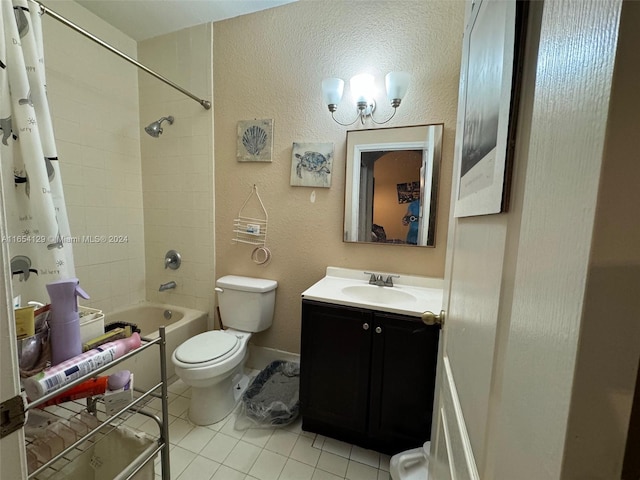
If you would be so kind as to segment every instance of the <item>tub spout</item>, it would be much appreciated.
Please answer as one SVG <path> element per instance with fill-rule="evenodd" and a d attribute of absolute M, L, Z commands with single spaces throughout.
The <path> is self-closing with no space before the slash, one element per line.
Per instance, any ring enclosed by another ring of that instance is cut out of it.
<path fill-rule="evenodd" d="M 165 291 L 171 289 L 175 289 L 176 287 L 177 286 L 175 281 L 171 281 L 160 285 L 159 290 L 160 291 Z"/>

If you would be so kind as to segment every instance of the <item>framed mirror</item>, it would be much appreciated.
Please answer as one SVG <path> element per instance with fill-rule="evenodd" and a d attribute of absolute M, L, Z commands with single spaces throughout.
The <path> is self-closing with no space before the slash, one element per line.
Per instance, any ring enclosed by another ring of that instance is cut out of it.
<path fill-rule="evenodd" d="M 347 145 L 345 186 L 344 241 L 393 245 L 435 246 L 435 227 L 438 179 L 441 159 L 443 124 L 363 130 L 347 131 Z"/>

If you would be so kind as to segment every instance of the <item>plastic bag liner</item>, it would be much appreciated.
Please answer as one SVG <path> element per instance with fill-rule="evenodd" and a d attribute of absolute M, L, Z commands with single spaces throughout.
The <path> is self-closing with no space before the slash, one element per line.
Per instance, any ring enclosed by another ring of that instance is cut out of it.
<path fill-rule="evenodd" d="M 235 428 L 239 430 L 244 430 L 248 428 L 268 428 L 285 426 L 295 420 L 299 413 L 299 382 L 300 368 L 298 363 L 280 360 L 276 360 L 270 364 L 258 374 L 242 396 L 241 410 L 236 417 Z"/>

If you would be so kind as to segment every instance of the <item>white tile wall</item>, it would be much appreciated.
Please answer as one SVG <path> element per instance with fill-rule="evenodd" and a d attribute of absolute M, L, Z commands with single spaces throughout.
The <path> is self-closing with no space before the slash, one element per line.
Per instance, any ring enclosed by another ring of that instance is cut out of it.
<path fill-rule="evenodd" d="M 85 305 L 109 311 L 146 300 L 173 304 L 213 312 L 213 115 L 195 102 L 52 20 L 44 20 L 48 88 L 72 233 L 76 237 L 87 235 L 123 236 L 120 243 L 74 243 L 76 274 L 91 298 Z M 202 25 L 146 41 L 139 45 L 73 2 L 59 6 L 60 13 L 102 36 L 106 40 L 173 81 L 207 99 L 212 99 L 211 62 L 211 25 Z M 144 134 L 143 127 L 167 114 L 175 117 L 174 125 L 164 124 L 165 133 L 156 140 Z M 179 271 L 164 271 L 163 256 L 170 249 L 177 249 L 182 254 L 183 264 Z M 178 285 L 174 291 L 159 293 L 158 286 L 173 279 Z"/>
<path fill-rule="evenodd" d="M 213 242 L 213 140 L 212 112 L 204 110 L 199 104 L 168 87 L 148 75 L 140 73 L 140 86 L 141 122 L 146 125 L 164 116 L 172 115 L 175 119 L 173 126 L 163 122 L 164 132 L 158 139 L 145 135 L 141 138 L 146 271 L 147 275 L 146 294 L 147 300 L 178 305 L 213 312 L 214 269 Z M 212 98 L 211 69 L 211 25 L 202 25 L 141 42 L 139 46 L 139 59 L 151 68 L 203 98 Z M 165 253 L 171 249 L 179 250 L 183 263 L 179 270 L 165 270 L 163 261 Z M 178 284 L 175 290 L 158 292 L 159 285 L 172 280 Z"/>
<path fill-rule="evenodd" d="M 72 235 L 79 240 L 73 245 L 77 276 L 92 299 L 82 302 L 88 306 L 109 310 L 145 300 L 144 237 L 137 72 L 135 68 L 55 21 L 44 17 L 43 22 L 47 87 Z M 136 43 L 95 17 L 72 1 L 57 6 L 62 14 L 135 56 Z M 109 243 L 88 243 L 81 238 L 85 235 L 120 236 L 122 241 Z"/>

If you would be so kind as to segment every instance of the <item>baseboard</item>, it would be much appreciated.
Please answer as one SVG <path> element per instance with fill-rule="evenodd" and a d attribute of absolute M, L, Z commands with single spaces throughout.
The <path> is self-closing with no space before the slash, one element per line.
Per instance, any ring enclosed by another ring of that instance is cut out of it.
<path fill-rule="evenodd" d="M 249 355 L 245 365 L 246 367 L 258 370 L 262 370 L 263 369 L 272 362 L 276 360 L 282 360 L 300 363 L 300 355 L 293 353 L 266 347 L 257 346 L 250 343 L 249 346 Z"/>

